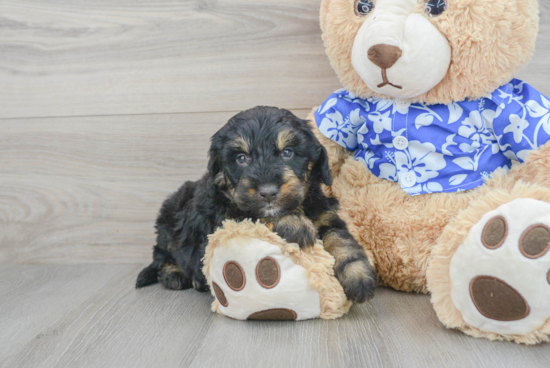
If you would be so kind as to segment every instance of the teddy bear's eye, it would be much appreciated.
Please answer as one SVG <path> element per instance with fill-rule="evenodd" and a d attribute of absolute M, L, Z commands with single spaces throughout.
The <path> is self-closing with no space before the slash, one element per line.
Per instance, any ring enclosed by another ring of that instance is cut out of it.
<path fill-rule="evenodd" d="M 358 16 L 364 16 L 370 13 L 374 8 L 375 4 L 375 0 L 356 0 L 355 3 L 355 11 Z"/>
<path fill-rule="evenodd" d="M 424 8 L 425 13 L 429 15 L 431 17 L 435 17 L 441 15 L 447 8 L 447 1 L 445 0 L 424 0 L 425 7 Z"/>

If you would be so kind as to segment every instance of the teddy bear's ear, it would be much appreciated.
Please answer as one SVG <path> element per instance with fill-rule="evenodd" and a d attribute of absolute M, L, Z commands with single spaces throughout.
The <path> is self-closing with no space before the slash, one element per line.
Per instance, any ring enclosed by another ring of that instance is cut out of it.
<path fill-rule="evenodd" d="M 332 179 L 331 172 L 329 167 L 329 163 L 328 156 L 326 149 L 319 143 L 319 158 L 315 162 L 311 174 L 311 178 L 319 178 L 324 184 L 328 186 L 332 185 Z"/>

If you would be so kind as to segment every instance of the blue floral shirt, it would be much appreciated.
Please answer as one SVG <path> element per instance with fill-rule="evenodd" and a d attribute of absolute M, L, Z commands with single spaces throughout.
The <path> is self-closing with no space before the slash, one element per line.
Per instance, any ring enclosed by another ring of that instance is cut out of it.
<path fill-rule="evenodd" d="M 351 151 L 355 151 L 356 160 L 363 162 L 374 175 L 399 183 L 403 190 L 412 195 L 437 192 L 456 192 L 474 188 L 481 185 L 496 170 L 509 170 L 513 160 L 522 162 L 531 150 L 535 150 L 550 139 L 550 101 L 525 82 L 515 79 L 485 97 L 474 101 L 466 101 L 449 104 L 428 105 L 420 103 L 411 104 L 404 101 L 370 98 L 362 100 L 346 90 L 339 90 L 332 94 L 316 112 L 316 122 L 322 134 Z"/>

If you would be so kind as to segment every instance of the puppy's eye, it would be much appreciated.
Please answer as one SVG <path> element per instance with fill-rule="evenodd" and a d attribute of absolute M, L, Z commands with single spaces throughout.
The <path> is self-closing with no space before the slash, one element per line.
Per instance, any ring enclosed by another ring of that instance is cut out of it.
<path fill-rule="evenodd" d="M 244 154 L 239 154 L 237 157 L 237 163 L 241 165 L 246 165 L 248 162 L 248 156 Z"/>
<path fill-rule="evenodd" d="M 441 15 L 447 8 L 447 1 L 445 0 L 424 0 L 424 9 L 425 13 L 431 17 L 435 17 Z"/>
<path fill-rule="evenodd" d="M 356 0 L 355 3 L 355 11 L 356 15 L 361 16 L 365 16 L 372 12 L 374 8 L 375 4 L 375 0 Z"/>
<path fill-rule="evenodd" d="M 291 149 L 287 148 L 283 150 L 282 155 L 283 157 L 288 158 L 292 157 L 293 155 L 293 151 Z"/>

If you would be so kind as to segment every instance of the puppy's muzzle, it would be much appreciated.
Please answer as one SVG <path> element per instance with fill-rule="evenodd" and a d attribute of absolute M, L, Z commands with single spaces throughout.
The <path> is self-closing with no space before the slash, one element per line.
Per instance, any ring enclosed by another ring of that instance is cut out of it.
<path fill-rule="evenodd" d="M 266 184 L 268 185 L 263 185 L 258 188 L 258 195 L 260 196 L 261 200 L 269 204 L 276 200 L 278 198 L 279 194 L 279 190 L 276 186 L 271 184 Z"/>

